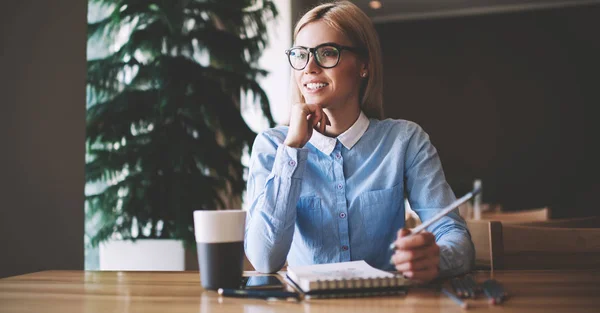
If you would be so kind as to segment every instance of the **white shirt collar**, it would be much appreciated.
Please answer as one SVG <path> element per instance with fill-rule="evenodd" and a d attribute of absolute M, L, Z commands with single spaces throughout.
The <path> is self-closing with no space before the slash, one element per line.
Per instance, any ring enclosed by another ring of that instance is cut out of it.
<path fill-rule="evenodd" d="M 325 154 L 330 155 L 334 149 L 336 144 L 336 139 L 340 141 L 347 149 L 351 149 L 360 139 L 367 129 L 370 122 L 366 115 L 361 111 L 359 116 L 355 123 L 347 130 L 336 138 L 328 137 L 314 130 L 309 142 L 319 150 Z"/>

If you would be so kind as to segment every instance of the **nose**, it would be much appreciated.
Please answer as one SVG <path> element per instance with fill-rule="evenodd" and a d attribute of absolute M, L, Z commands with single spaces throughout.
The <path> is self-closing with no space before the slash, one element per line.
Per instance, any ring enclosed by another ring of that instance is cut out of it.
<path fill-rule="evenodd" d="M 312 53 L 309 55 L 309 59 L 308 63 L 304 69 L 304 73 L 307 74 L 314 74 L 319 72 L 320 71 L 320 67 L 316 64 L 316 59 L 314 53 Z"/>

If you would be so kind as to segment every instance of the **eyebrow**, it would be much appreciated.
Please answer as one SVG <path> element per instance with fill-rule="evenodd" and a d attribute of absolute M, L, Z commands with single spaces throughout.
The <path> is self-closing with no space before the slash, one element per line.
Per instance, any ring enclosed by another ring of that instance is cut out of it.
<path fill-rule="evenodd" d="M 326 45 L 333 45 L 344 46 L 346 45 L 339 44 L 335 42 L 324 42 L 326 43 L 322 43 L 315 46 L 316 47 Z M 296 45 L 296 46 L 293 47 L 296 48 L 296 47 L 308 49 L 310 47 Z"/>

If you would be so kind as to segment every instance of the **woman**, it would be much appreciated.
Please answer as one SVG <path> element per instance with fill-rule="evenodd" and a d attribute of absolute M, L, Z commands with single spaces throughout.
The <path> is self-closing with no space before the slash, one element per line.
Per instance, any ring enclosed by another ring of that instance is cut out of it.
<path fill-rule="evenodd" d="M 259 134 L 253 146 L 247 192 L 251 203 L 246 229 L 245 247 L 248 258 L 258 271 L 271 273 L 281 269 L 287 260 L 290 266 L 363 260 L 375 267 L 386 270 L 396 269 L 415 281 L 427 282 L 440 275 L 450 275 L 468 272 L 473 265 L 474 249 L 464 222 L 457 214 L 453 213 L 439 221 L 424 232 L 408 237 L 404 225 L 404 194 L 408 197 L 412 207 L 422 220 L 426 220 L 456 199 L 446 181 L 439 158 L 427 135 L 417 124 L 403 120 L 382 120 L 382 69 L 379 43 L 374 27 L 365 13 L 349 1 L 322 4 L 306 13 L 297 24 L 294 35 L 295 46 L 286 51 L 292 70 L 293 98 L 289 127 L 276 127 Z M 387 250 L 391 242 L 395 242 L 396 251 Z"/>

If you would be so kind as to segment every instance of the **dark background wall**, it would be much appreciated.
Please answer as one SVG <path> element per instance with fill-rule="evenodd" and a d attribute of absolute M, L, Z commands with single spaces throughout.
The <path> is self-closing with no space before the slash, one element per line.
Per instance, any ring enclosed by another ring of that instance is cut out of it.
<path fill-rule="evenodd" d="M 462 194 L 470 188 L 475 177 L 483 180 L 485 202 L 501 203 L 507 210 L 514 210 L 550 206 L 554 217 L 598 215 L 599 208 L 597 197 L 600 193 L 598 146 L 600 142 L 600 129 L 597 122 L 600 100 L 600 5 L 579 7 L 389 23 L 376 25 L 382 43 L 384 67 L 384 103 L 387 117 L 415 120 L 427 131 L 440 154 L 447 178 L 456 194 Z"/>
<path fill-rule="evenodd" d="M 0 4 L 0 193 L 0 277 L 8 276 L 49 269 L 83 269 L 83 235 L 85 108 L 86 1 L 28 1 L 5 1 Z"/>

